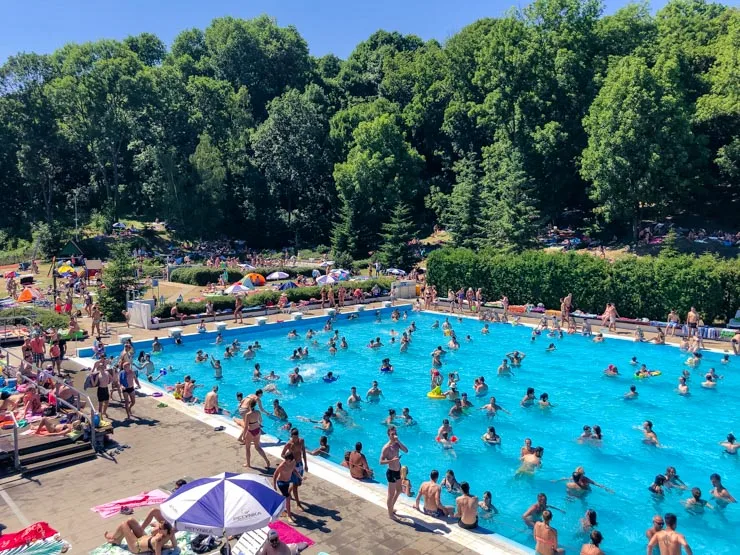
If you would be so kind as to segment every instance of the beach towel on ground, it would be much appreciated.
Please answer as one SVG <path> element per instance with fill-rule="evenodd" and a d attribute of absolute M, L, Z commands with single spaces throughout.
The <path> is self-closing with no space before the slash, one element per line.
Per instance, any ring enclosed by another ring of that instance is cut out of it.
<path fill-rule="evenodd" d="M 196 534 L 188 532 L 177 532 L 175 536 L 176 542 L 178 547 L 177 550 L 167 549 L 162 551 L 162 555 L 171 555 L 175 553 L 179 553 L 179 555 L 196 555 L 190 548 L 190 543 Z M 106 542 L 102 545 L 90 551 L 90 555 L 131 555 L 131 551 L 128 550 L 124 542 L 121 546 L 111 544 Z M 151 530 L 151 526 L 147 532 Z"/>
<path fill-rule="evenodd" d="M 0 555 L 59 555 L 65 547 L 69 548 L 69 545 L 61 539 L 48 538 L 44 540 L 39 540 L 27 545 L 22 546 L 7 550 L 0 551 Z"/>
<path fill-rule="evenodd" d="M 312 546 L 315 542 L 308 537 L 302 534 L 297 530 L 289 525 L 281 521 L 275 521 L 268 524 L 268 527 L 278 532 L 281 542 L 288 544 L 296 544 L 304 542 L 309 546 Z"/>
<path fill-rule="evenodd" d="M 44 539 L 55 535 L 57 531 L 53 529 L 45 522 L 37 522 L 15 533 L 3 534 L 0 538 L 0 551 L 6 550 L 22 546 L 35 541 Z"/>
<path fill-rule="evenodd" d="M 119 514 L 122 507 L 138 508 L 139 507 L 154 505 L 159 505 L 168 499 L 169 495 L 161 490 L 155 489 L 155 490 L 144 492 L 138 495 L 104 504 L 94 507 L 91 510 L 98 513 L 103 518 L 109 518 Z"/>

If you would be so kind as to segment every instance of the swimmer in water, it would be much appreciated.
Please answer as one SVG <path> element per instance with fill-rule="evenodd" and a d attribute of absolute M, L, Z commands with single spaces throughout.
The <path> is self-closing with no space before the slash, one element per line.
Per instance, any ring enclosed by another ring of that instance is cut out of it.
<path fill-rule="evenodd" d="M 637 399 L 639 395 L 637 391 L 636 386 L 632 385 L 631 384 L 630 389 L 627 393 L 624 394 L 623 398 L 626 400 L 632 400 Z"/>
<path fill-rule="evenodd" d="M 603 334 L 600 332 L 596 334 L 592 341 L 596 343 L 602 343 L 604 340 Z"/>
<path fill-rule="evenodd" d="M 519 367 L 523 361 L 526 356 L 527 355 L 516 350 L 509 353 L 505 356 L 510 360 L 511 365 L 514 367 Z"/>
<path fill-rule="evenodd" d="M 440 326 L 440 324 L 438 320 L 434 320 L 436 321 L 432 324 L 431 329 L 438 329 Z"/>
<path fill-rule="evenodd" d="M 490 324 L 486 323 L 481 330 L 480 333 L 486 335 L 490 333 L 489 325 Z"/>
<path fill-rule="evenodd" d="M 298 335 L 296 330 L 294 329 L 287 334 L 287 338 L 290 339 L 294 339 L 298 338 Z"/>
<path fill-rule="evenodd" d="M 485 395 L 488 391 L 488 386 L 485 382 L 485 378 L 481 375 L 477 380 L 477 382 L 474 387 L 475 388 L 476 396 L 480 396 Z"/>
<path fill-rule="evenodd" d="M 721 358 L 721 363 L 724 364 L 728 364 L 730 363 L 729 354 L 724 354 L 722 360 Z"/>
<path fill-rule="evenodd" d="M 733 433 L 729 433 L 727 436 L 726 441 L 718 443 L 725 448 L 725 452 L 731 455 L 736 455 L 740 445 L 736 443 L 736 439 Z"/>
<path fill-rule="evenodd" d="M 297 385 L 304 382 L 303 378 L 299 373 L 299 368 L 295 366 L 293 373 L 289 375 L 289 379 L 290 385 Z"/>
<path fill-rule="evenodd" d="M 454 474 L 454 470 L 449 469 L 446 473 L 445 477 L 440 485 L 443 487 L 450 493 L 461 493 L 461 489 L 460 484 L 457 480 Z"/>
<path fill-rule="evenodd" d="M 540 396 L 538 403 L 539 408 L 543 409 L 547 409 L 555 407 L 556 406 L 549 402 L 549 395 L 546 393 L 542 393 Z"/>
<path fill-rule="evenodd" d="M 395 409 L 390 408 L 392 409 L 388 409 L 388 416 L 383 420 L 382 424 L 388 426 L 393 426 L 395 421 L 396 416 L 396 412 Z"/>
<path fill-rule="evenodd" d="M 347 404 L 352 408 L 356 408 L 362 401 L 361 397 L 357 393 L 357 388 L 354 386 L 352 386 L 350 396 L 348 397 Z"/>
<path fill-rule="evenodd" d="M 669 488 L 687 489 L 686 483 L 682 481 L 678 475 L 675 467 L 672 466 L 668 466 L 665 473 L 666 481 L 665 485 Z"/>
<path fill-rule="evenodd" d="M 488 520 L 492 518 L 492 516 L 499 513 L 498 509 L 492 503 L 492 495 L 490 491 L 485 491 L 483 494 L 483 500 L 478 503 L 480 515 L 484 520 Z"/>
<path fill-rule="evenodd" d="M 703 382 L 702 382 L 701 386 L 705 388 L 715 388 L 717 384 L 716 383 L 716 382 L 711 375 L 707 374 L 705 377 L 705 381 Z"/>
<path fill-rule="evenodd" d="M 209 355 L 205 353 L 201 350 L 199 349 L 196 354 L 195 361 L 197 363 L 203 362 L 207 360 Z"/>
<path fill-rule="evenodd" d="M 222 369 L 221 362 L 217 359 L 213 359 L 212 357 L 211 362 L 212 367 L 214 370 L 214 378 L 217 379 L 222 379 Z"/>
<path fill-rule="evenodd" d="M 463 408 L 461 399 L 455 399 L 454 403 L 449 412 L 449 416 L 456 418 L 463 416 Z"/>
<path fill-rule="evenodd" d="M 482 437 L 482 441 L 490 445 L 501 445 L 501 436 L 497 435 L 494 427 L 490 426 L 487 431 Z"/>
<path fill-rule="evenodd" d="M 712 509 L 714 508 L 709 502 L 701 498 L 702 492 L 698 487 L 693 487 L 691 491 L 692 496 L 689 498 L 683 501 L 684 506 L 686 507 L 687 511 L 697 514 L 703 512 L 705 508 Z"/>
<path fill-rule="evenodd" d="M 366 400 L 369 402 L 378 402 L 383 395 L 382 391 L 378 387 L 378 382 L 373 380 L 371 388 L 367 391 L 366 396 Z"/>
<path fill-rule="evenodd" d="M 556 350 L 556 347 L 554 343 L 550 343 L 548 347 L 544 350 L 547 352 L 551 352 Z"/>
<path fill-rule="evenodd" d="M 611 377 L 618 376 L 619 374 L 618 369 L 615 365 L 611 364 L 609 364 L 609 366 L 604 370 L 604 374 L 607 376 Z"/>
<path fill-rule="evenodd" d="M 346 349 L 348 348 L 348 344 L 346 338 L 344 337 L 342 337 L 340 343 L 340 348 L 342 349 Z"/>
<path fill-rule="evenodd" d="M 718 507 L 724 507 L 731 503 L 736 503 L 737 501 L 723 485 L 721 482 L 720 474 L 714 473 L 709 477 L 713 487 L 710 493 L 715 499 Z"/>
<path fill-rule="evenodd" d="M 689 389 L 685 377 L 681 376 L 678 381 L 679 381 L 677 389 L 678 394 L 681 395 L 688 395 L 689 393 Z"/>
<path fill-rule="evenodd" d="M 534 475 L 537 468 L 541 468 L 544 448 L 539 446 L 534 448 L 533 452 L 525 454 L 521 458 L 522 464 L 516 472 L 516 476 L 523 475 Z"/>
<path fill-rule="evenodd" d="M 499 366 L 497 371 L 499 376 L 513 376 L 513 372 L 511 372 L 511 369 L 508 363 L 508 359 L 503 359 L 501 365 Z"/>
<path fill-rule="evenodd" d="M 461 400 L 461 404 L 463 408 L 469 408 L 473 407 L 473 403 L 469 401 L 468 396 L 466 392 L 463 392 L 462 395 Z"/>
<path fill-rule="evenodd" d="M 489 403 L 483 406 L 481 410 L 487 411 L 487 415 L 490 417 L 494 417 L 499 410 L 504 412 L 507 414 L 511 413 L 505 409 L 501 406 L 496 403 L 496 398 L 492 396 L 489 401 Z"/>
<path fill-rule="evenodd" d="M 661 474 L 657 474 L 652 484 L 647 488 L 650 492 L 657 496 L 664 496 L 664 489 L 663 487 L 666 481 L 666 477 Z"/>
<path fill-rule="evenodd" d="M 633 365 L 638 365 L 639 363 L 636 356 L 633 356 L 630 361 L 630 364 Z"/>
<path fill-rule="evenodd" d="M 530 407 L 534 404 L 535 400 L 535 389 L 531 387 L 527 388 L 526 393 L 520 403 L 521 407 Z"/>
<path fill-rule="evenodd" d="M 410 414 L 409 408 L 403 408 L 401 418 L 403 419 L 404 423 L 405 426 L 415 425 L 416 423 L 412 416 Z"/>
<path fill-rule="evenodd" d="M 659 443 L 657 435 L 653 429 L 653 423 L 647 419 L 643 424 L 644 443 L 659 446 Z"/>
<path fill-rule="evenodd" d="M 569 494 L 576 495 L 582 495 L 588 493 L 591 489 L 591 485 L 603 489 L 609 493 L 614 493 L 614 491 L 607 487 L 592 480 L 585 475 L 585 470 L 583 466 L 578 466 L 574 471 L 570 477 L 562 478 L 552 482 L 567 481 L 566 487 Z"/>

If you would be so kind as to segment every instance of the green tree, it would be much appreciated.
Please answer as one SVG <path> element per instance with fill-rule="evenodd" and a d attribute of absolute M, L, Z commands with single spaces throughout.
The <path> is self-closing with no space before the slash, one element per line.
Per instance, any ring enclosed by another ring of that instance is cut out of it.
<path fill-rule="evenodd" d="M 135 268 L 134 260 L 131 254 L 131 244 L 121 241 L 112 246 L 109 258 L 104 270 L 102 279 L 105 287 L 100 291 L 99 304 L 102 312 L 109 321 L 119 321 L 123 320 L 122 311 L 126 309 L 127 292 L 135 288 L 137 283 L 134 272 Z"/>
<path fill-rule="evenodd" d="M 211 234 L 214 228 L 218 229 L 218 223 L 221 216 L 222 201 L 225 195 L 226 169 L 219 150 L 213 144 L 210 137 L 207 133 L 202 133 L 196 151 L 190 156 L 190 161 L 198 177 L 195 189 L 197 206 L 196 219 L 199 223 L 200 234 Z"/>
<path fill-rule="evenodd" d="M 383 223 L 381 236 L 383 240 L 378 251 L 378 258 L 386 268 L 392 267 L 406 270 L 410 270 L 416 261 L 410 243 L 414 237 L 414 224 L 411 217 L 411 211 L 407 204 L 400 202 L 393 209 L 388 222 Z"/>
<path fill-rule="evenodd" d="M 406 142 L 396 119 L 389 115 L 381 115 L 373 120 L 360 123 L 353 135 L 355 144 L 348 154 L 346 161 L 335 165 L 334 175 L 340 199 L 344 205 L 343 214 L 350 215 L 356 233 L 355 252 L 350 253 L 354 258 L 366 257 L 369 251 L 377 250 L 379 233 L 383 222 L 387 221 L 391 209 L 399 202 L 410 202 L 418 195 L 420 186 L 419 173 L 424 159 Z"/>
<path fill-rule="evenodd" d="M 441 216 L 441 220 L 445 227 L 451 234 L 456 246 L 471 248 L 479 244 L 482 238 L 480 223 L 481 214 L 483 207 L 483 190 L 482 173 L 479 160 L 473 155 L 468 155 L 455 164 L 456 182 Z"/>
<path fill-rule="evenodd" d="M 542 224 L 540 215 L 533 197 L 534 182 L 527 174 L 524 168 L 522 155 L 515 146 L 505 139 L 500 139 L 491 146 L 484 148 L 483 161 L 484 177 L 483 208 L 480 220 L 481 238 L 478 242 L 483 246 L 490 246 L 519 251 L 535 246 L 537 233 Z"/>
<path fill-rule="evenodd" d="M 311 85 L 302 93 L 293 88 L 269 103 L 268 117 L 255 131 L 252 137 L 255 164 L 264 174 L 267 184 L 279 207 L 287 225 L 294 237 L 295 245 L 299 246 L 302 237 L 315 244 L 324 240 L 329 234 L 335 192 L 331 177 L 332 154 L 329 142 L 329 116 L 326 99 L 321 89 L 315 85 Z"/>
<path fill-rule="evenodd" d="M 685 183 L 682 171 L 687 159 L 687 150 L 690 139 L 689 121 L 680 101 L 664 90 L 643 58 L 628 56 L 621 59 L 610 68 L 603 86 L 584 120 L 584 125 L 589 137 L 588 146 L 583 153 L 581 171 L 584 178 L 592 183 L 591 197 L 597 204 L 597 210 L 608 221 L 631 223 L 633 237 L 636 241 L 644 209 L 649 207 L 656 215 L 664 215 L 675 200 L 674 194 Z"/>

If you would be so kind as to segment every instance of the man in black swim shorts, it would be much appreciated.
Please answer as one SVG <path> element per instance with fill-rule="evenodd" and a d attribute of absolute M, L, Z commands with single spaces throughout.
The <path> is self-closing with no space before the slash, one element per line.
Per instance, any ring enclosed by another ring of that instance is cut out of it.
<path fill-rule="evenodd" d="M 408 449 L 398 439 L 396 427 L 391 425 L 387 431 L 389 441 L 383 446 L 380 457 L 380 464 L 389 466 L 386 472 L 386 477 L 388 481 L 388 488 L 387 505 L 389 517 L 394 520 L 397 518 L 395 513 L 394 506 L 401 492 L 402 488 L 401 480 L 400 450 L 408 454 Z"/>

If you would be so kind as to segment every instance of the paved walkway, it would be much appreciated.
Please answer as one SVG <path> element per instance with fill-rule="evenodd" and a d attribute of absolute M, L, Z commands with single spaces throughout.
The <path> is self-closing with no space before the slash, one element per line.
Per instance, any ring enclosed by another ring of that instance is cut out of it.
<path fill-rule="evenodd" d="M 103 519 L 89 509 L 94 506 L 169 484 L 182 477 L 203 477 L 225 472 L 243 472 L 244 452 L 232 437 L 218 432 L 172 408 L 156 408 L 157 401 L 150 397 L 139 397 L 135 409 L 139 419 L 128 425 L 118 423 L 113 437 L 120 444 L 130 446 L 114 457 L 99 457 L 95 460 L 43 474 L 31 480 L 15 477 L 0 482 L 0 520 L 9 532 L 43 519 L 59 530 L 77 553 L 84 553 L 103 543 L 103 533 L 115 527 L 122 518 Z M 402 524 L 392 522 L 382 508 L 361 499 L 321 479 L 309 474 L 301 493 L 302 500 L 310 504 L 305 511 L 295 511 L 299 521 L 294 526 L 317 543 L 304 553 L 313 554 L 322 551 L 332 554 L 352 555 L 362 553 L 407 555 L 473 553 L 464 547 L 426 529 L 416 523 Z M 123 409 L 115 406 L 109 413 L 115 421 L 126 416 Z M 134 516 L 141 519 L 147 513 L 147 508 L 136 509 Z M 273 467 L 278 461 L 272 458 Z"/>

